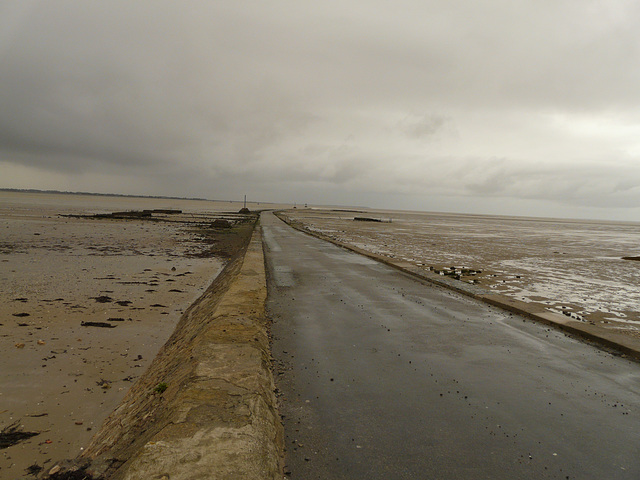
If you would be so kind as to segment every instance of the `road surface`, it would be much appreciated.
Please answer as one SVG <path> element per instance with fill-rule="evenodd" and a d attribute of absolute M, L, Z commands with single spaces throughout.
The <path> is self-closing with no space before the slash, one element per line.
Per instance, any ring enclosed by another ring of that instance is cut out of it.
<path fill-rule="evenodd" d="M 270 213 L 263 213 L 262 220 L 269 283 L 268 311 L 273 321 L 273 351 L 286 438 L 286 476 L 292 479 L 640 479 L 640 365 L 569 338 L 561 333 L 439 287 L 424 284 L 392 268 L 291 229 Z"/>

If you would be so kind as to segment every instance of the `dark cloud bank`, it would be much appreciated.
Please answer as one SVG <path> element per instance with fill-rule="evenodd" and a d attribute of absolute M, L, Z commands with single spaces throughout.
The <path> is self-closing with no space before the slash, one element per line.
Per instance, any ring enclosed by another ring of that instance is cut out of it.
<path fill-rule="evenodd" d="M 246 193 L 262 201 L 365 205 L 389 208 L 640 220 L 640 62 L 640 3 L 624 1 L 436 1 L 219 2 L 21 1 L 0 3 L 0 187 L 39 188 L 238 199 Z"/>

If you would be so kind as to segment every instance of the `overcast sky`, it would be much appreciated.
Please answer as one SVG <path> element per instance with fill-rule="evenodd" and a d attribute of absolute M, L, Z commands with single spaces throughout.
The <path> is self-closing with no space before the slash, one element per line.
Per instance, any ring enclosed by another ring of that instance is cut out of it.
<path fill-rule="evenodd" d="M 245 192 L 251 200 L 324 204 L 361 205 L 381 208 L 640 220 L 640 3 L 636 0 L 464 0 L 182 1 L 0 1 L 0 187 L 199 197 L 241 200 Z"/>

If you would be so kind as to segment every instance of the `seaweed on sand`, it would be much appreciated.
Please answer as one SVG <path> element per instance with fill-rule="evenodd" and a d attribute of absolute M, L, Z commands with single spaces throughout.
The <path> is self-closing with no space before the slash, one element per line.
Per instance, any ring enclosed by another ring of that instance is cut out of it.
<path fill-rule="evenodd" d="M 39 434 L 41 432 L 34 432 L 24 431 L 21 426 L 19 421 L 14 423 L 3 428 L 0 432 L 0 449 L 8 448 L 9 447 Z"/>

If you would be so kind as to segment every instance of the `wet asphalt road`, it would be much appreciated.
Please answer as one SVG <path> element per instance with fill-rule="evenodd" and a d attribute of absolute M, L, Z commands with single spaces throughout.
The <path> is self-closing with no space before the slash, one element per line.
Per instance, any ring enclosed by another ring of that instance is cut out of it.
<path fill-rule="evenodd" d="M 640 479 L 640 365 L 603 352 L 538 324 L 440 288 L 427 285 L 386 266 L 294 230 L 267 212 L 262 217 L 269 282 L 268 310 L 272 320 L 273 346 L 287 446 L 286 473 L 292 479 Z"/>

